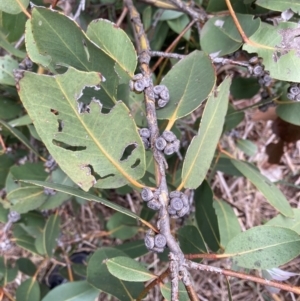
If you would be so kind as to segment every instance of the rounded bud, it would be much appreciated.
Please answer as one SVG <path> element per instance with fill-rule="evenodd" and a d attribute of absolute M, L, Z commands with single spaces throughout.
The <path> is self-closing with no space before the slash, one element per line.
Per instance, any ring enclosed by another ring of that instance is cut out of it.
<path fill-rule="evenodd" d="M 164 149 L 164 154 L 167 155 L 172 155 L 175 151 L 175 147 L 174 149 L 173 143 L 172 145 L 171 143 L 167 145 Z"/>
<path fill-rule="evenodd" d="M 253 70 L 253 74 L 257 76 L 262 74 L 263 72 L 263 67 L 259 65 L 258 65 L 254 67 Z"/>
<path fill-rule="evenodd" d="M 255 56 L 251 58 L 250 57 L 249 62 L 251 64 L 257 64 L 259 62 L 259 58 L 256 56 Z"/>
<path fill-rule="evenodd" d="M 159 99 L 157 102 L 158 107 L 161 108 L 165 107 L 167 105 L 168 101 L 168 100 Z"/>
<path fill-rule="evenodd" d="M 172 144 L 173 144 L 174 150 L 176 152 L 178 152 L 180 147 L 180 142 L 177 138 Z"/>
<path fill-rule="evenodd" d="M 149 129 L 147 128 L 141 128 L 140 130 L 139 128 L 139 133 L 141 137 L 150 138 L 150 134 L 151 134 Z"/>
<path fill-rule="evenodd" d="M 171 198 L 178 197 L 182 197 L 181 196 L 182 193 L 179 191 L 176 190 L 171 192 L 170 191 L 169 196 Z"/>
<path fill-rule="evenodd" d="M 157 149 L 161 151 L 165 149 L 164 148 L 168 145 L 167 144 L 166 140 L 162 137 L 158 137 L 155 142 L 155 145 Z"/>
<path fill-rule="evenodd" d="M 134 90 L 138 92 L 142 92 L 145 88 L 145 85 L 143 80 L 138 80 L 134 82 Z"/>
<path fill-rule="evenodd" d="M 141 80 L 143 78 L 143 74 L 141 73 L 137 73 L 139 74 L 135 74 L 132 79 L 134 81 Z"/>
<path fill-rule="evenodd" d="M 263 77 L 265 83 L 270 83 L 272 80 L 271 76 L 267 74 Z"/>
<path fill-rule="evenodd" d="M 150 143 L 148 139 L 144 137 L 141 137 L 142 140 L 144 145 L 145 149 L 149 149 L 150 147 Z"/>
<path fill-rule="evenodd" d="M 188 213 L 189 211 L 189 206 L 185 206 L 187 207 L 183 207 L 180 211 L 177 211 L 177 215 L 178 217 L 182 217 Z"/>
<path fill-rule="evenodd" d="M 21 217 L 19 213 L 15 211 L 10 211 L 8 215 L 8 220 L 13 223 L 18 221 Z"/>
<path fill-rule="evenodd" d="M 291 93 L 287 93 L 287 98 L 290 100 L 295 100 L 296 97 L 297 96 Z"/>
<path fill-rule="evenodd" d="M 153 235 L 152 231 L 148 231 L 146 234 L 144 239 L 145 245 L 148 250 L 152 250 L 154 248 L 155 244 L 154 233 Z"/>
<path fill-rule="evenodd" d="M 300 102 L 300 94 L 298 94 L 295 98 L 296 101 L 299 102 Z"/>
<path fill-rule="evenodd" d="M 287 91 L 289 92 L 287 93 L 290 93 L 294 95 L 296 95 L 300 93 L 300 88 L 296 85 L 294 86 L 290 86 Z"/>
<path fill-rule="evenodd" d="M 1 241 L 0 244 L 0 251 L 4 252 L 9 250 L 12 246 L 11 242 L 7 237 L 6 239 Z"/>
<path fill-rule="evenodd" d="M 155 247 L 162 248 L 166 246 L 167 241 L 164 235 L 162 234 L 157 234 L 156 236 L 155 234 L 154 241 L 155 243 Z"/>
<path fill-rule="evenodd" d="M 160 209 L 161 207 L 161 205 L 158 200 L 154 199 L 150 200 L 147 204 L 148 208 L 149 208 L 156 211 Z"/>
<path fill-rule="evenodd" d="M 181 195 L 181 199 L 183 202 L 184 207 L 189 206 L 189 200 L 187 196 L 183 193 Z"/>
<path fill-rule="evenodd" d="M 161 99 L 169 101 L 170 97 L 169 94 L 169 90 L 168 92 L 167 88 L 160 93 L 160 97 Z"/>
<path fill-rule="evenodd" d="M 176 215 L 176 209 L 175 211 L 172 207 L 171 209 L 171 206 L 168 206 L 168 212 L 171 216 Z"/>
<path fill-rule="evenodd" d="M 144 187 L 141 192 L 141 196 L 143 200 L 147 202 L 153 199 L 154 196 L 153 193 L 150 188 L 146 187 Z"/>
<path fill-rule="evenodd" d="M 29 57 L 26 57 L 25 60 L 25 64 L 26 68 L 30 70 L 31 68 L 32 70 L 33 64 L 33 63 Z"/>
<path fill-rule="evenodd" d="M 170 202 L 170 207 L 175 210 L 177 211 L 181 210 L 184 206 L 183 202 L 181 198 L 172 198 Z"/>
<path fill-rule="evenodd" d="M 156 85 L 158 86 L 154 86 L 153 90 L 156 95 L 160 95 L 160 94 L 166 87 L 163 85 Z"/>
<path fill-rule="evenodd" d="M 169 131 L 165 131 L 162 133 L 162 137 L 168 142 L 172 142 L 178 138 L 176 136 L 173 132 Z"/>

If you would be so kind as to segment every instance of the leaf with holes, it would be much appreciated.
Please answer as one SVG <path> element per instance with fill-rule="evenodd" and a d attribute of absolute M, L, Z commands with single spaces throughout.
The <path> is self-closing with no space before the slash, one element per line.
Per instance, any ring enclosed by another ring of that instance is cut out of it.
<path fill-rule="evenodd" d="M 108 269 L 111 274 L 119 279 L 127 281 L 136 282 L 143 282 L 151 280 L 153 280 L 157 277 L 151 273 L 140 263 L 135 260 L 128 257 L 120 256 L 112 258 L 111 258 L 105 261 L 105 265 L 106 264 Z"/>
<path fill-rule="evenodd" d="M 142 177 L 145 171 L 145 153 L 143 145 L 135 124 L 124 103 L 118 102 L 109 113 L 101 113 L 102 107 L 100 101 L 92 100 L 89 106 L 78 101 L 83 89 L 87 86 L 97 88 L 101 80 L 101 75 L 95 72 L 87 73 L 70 68 L 67 72 L 62 75 L 51 76 L 39 75 L 26 72 L 20 83 L 19 95 L 28 113 L 33 121 L 37 131 L 49 151 L 64 172 L 79 186 L 86 191 L 93 186 L 101 188 L 117 188 L 129 183 L 139 187 L 143 187 L 136 180 Z"/>
<path fill-rule="evenodd" d="M 66 16 L 62 13 L 39 7 L 34 7 L 32 11 L 31 25 L 34 42 L 40 55 L 51 59 L 51 66 L 59 67 L 64 66 L 70 66 L 82 71 L 93 71 L 100 72 L 107 80 L 101 82 L 101 89 L 95 93 L 103 101 L 109 102 L 112 104 L 117 102 L 116 93 L 119 79 L 114 70 L 115 66 L 115 61 L 94 44 L 80 28 L 76 22 Z"/>
<path fill-rule="evenodd" d="M 231 78 L 226 78 L 218 88 L 209 98 L 205 107 L 202 117 L 198 134 L 193 139 L 187 151 L 182 170 L 182 181 L 180 188 L 184 187 L 194 189 L 200 185 L 204 179 L 212 161 L 216 147 L 221 135 L 228 106 L 229 90 L 231 82 Z"/>
<path fill-rule="evenodd" d="M 198 51 L 194 51 L 175 65 L 167 74 L 162 81 L 161 84 L 165 85 L 168 87 L 170 95 L 170 101 L 164 108 L 157 111 L 157 119 L 168 119 L 172 125 L 179 118 L 186 116 L 200 106 L 202 102 L 206 99 L 211 92 L 215 84 L 215 80 L 216 80 L 214 68 L 209 57 L 202 52 Z"/>
<path fill-rule="evenodd" d="M 21 8 L 26 9 L 29 4 L 29 0 L 1 0 L 0 3 L 0 10 L 10 14 L 17 14 L 21 12 L 22 10 L 23 9 Z"/>
<path fill-rule="evenodd" d="M 227 245 L 225 252 L 228 255 L 233 258 L 233 263 L 241 267 L 253 269 L 268 269 L 277 267 L 288 262 L 300 254 L 300 237 L 296 232 L 286 228 L 282 228 L 274 226 L 258 226 L 241 233 L 234 237 Z"/>
<path fill-rule="evenodd" d="M 250 37 L 251 43 L 244 43 L 243 49 L 250 53 L 257 53 L 259 57 L 262 57 L 265 69 L 269 71 L 272 78 L 285 81 L 300 82 L 300 48 L 298 40 L 300 29 L 297 25 L 297 23 L 285 22 L 280 23 L 276 26 L 261 22 L 259 29 Z"/>
<path fill-rule="evenodd" d="M 231 206 L 225 202 L 221 200 L 215 200 L 213 204 L 213 205 L 215 209 L 218 221 L 220 235 L 221 241 L 221 245 L 225 248 L 228 243 L 228 242 L 241 232 L 240 225 L 238 220 Z"/>

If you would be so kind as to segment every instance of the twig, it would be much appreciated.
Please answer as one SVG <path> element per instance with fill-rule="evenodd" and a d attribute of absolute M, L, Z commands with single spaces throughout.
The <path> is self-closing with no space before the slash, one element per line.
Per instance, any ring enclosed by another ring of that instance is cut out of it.
<path fill-rule="evenodd" d="M 171 270 L 167 269 L 159 276 L 154 280 L 147 285 L 137 298 L 136 301 L 140 301 L 146 296 L 148 292 L 158 284 L 163 282 L 163 278 L 164 279 L 169 275 L 170 271 Z"/>
<path fill-rule="evenodd" d="M 119 27 L 120 27 L 120 26 L 122 23 L 128 12 L 128 8 L 125 6 L 124 6 L 121 14 L 116 23 L 116 26 Z"/>
<path fill-rule="evenodd" d="M 186 27 L 176 38 L 170 45 L 165 52 L 165 53 L 169 53 L 176 45 L 184 34 L 192 27 L 195 22 L 195 20 L 191 21 Z M 153 73 L 156 69 L 161 63 L 164 58 L 162 57 L 160 57 L 160 58 L 155 64 L 152 68 L 152 71 Z"/>
<path fill-rule="evenodd" d="M 267 286 L 269 286 L 284 290 L 286 291 L 295 293 L 300 294 L 300 287 L 293 286 L 288 284 L 280 283 L 276 281 L 269 280 L 259 277 L 243 273 L 225 269 L 223 269 L 211 266 L 201 264 L 186 260 L 185 264 L 188 268 L 196 270 L 205 271 L 223 275 L 225 276 L 229 276 L 251 281 Z"/>
<path fill-rule="evenodd" d="M 186 56 L 187 55 L 183 55 L 175 53 L 169 53 L 158 51 L 150 51 L 150 56 L 154 57 L 157 56 L 166 58 L 170 58 L 179 59 L 179 60 L 185 58 Z"/>
<path fill-rule="evenodd" d="M 2 135 L 0 135 L 0 144 L 2 148 L 4 153 L 5 153 L 7 148 L 6 147 L 2 137 Z"/>
<path fill-rule="evenodd" d="M 180 10 L 187 13 L 189 15 L 196 21 L 200 21 L 204 22 L 207 18 L 207 16 L 205 12 L 204 11 L 198 12 L 194 9 L 188 6 L 186 3 L 179 0 L 170 0 L 170 2 L 174 4 Z"/>
<path fill-rule="evenodd" d="M 16 0 L 16 1 L 20 7 L 23 13 L 30 19 L 31 19 L 31 15 L 30 14 L 24 6 L 22 2 L 20 0 Z"/>
<path fill-rule="evenodd" d="M 159 135 L 159 131 L 156 114 L 155 102 L 151 72 L 149 65 L 151 57 L 149 43 L 142 24 L 139 14 L 133 4 L 132 0 L 124 0 L 126 6 L 128 7 L 132 23 L 134 29 L 136 42 L 139 53 L 139 62 L 140 68 L 145 79 L 150 84 L 144 91 L 144 97 L 146 108 L 146 116 L 150 133 L 151 146 L 153 153 L 155 165 L 155 173 L 157 189 L 159 193 L 158 199 L 161 206 L 159 210 L 159 218 L 157 224 L 157 226 L 160 232 L 165 238 L 171 255 L 173 255 L 179 268 L 186 269 L 183 265 L 184 259 L 184 255 L 171 232 L 170 225 L 170 218 L 167 209 L 169 199 L 168 194 L 168 190 L 165 171 L 165 158 L 162 152 L 159 151 L 155 146 L 155 142 Z M 172 286 L 172 301 L 177 301 L 178 299 L 178 288 Z M 178 282 L 178 274 L 177 272 L 176 277 Z M 175 277 L 175 272 L 172 276 Z"/>

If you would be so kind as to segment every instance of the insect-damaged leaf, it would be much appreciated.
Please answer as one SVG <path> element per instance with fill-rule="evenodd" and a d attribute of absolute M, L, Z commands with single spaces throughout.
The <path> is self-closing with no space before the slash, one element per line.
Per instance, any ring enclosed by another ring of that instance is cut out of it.
<path fill-rule="evenodd" d="M 198 134 L 194 137 L 187 151 L 182 170 L 182 183 L 180 187 L 195 189 L 201 184 L 208 170 L 214 155 L 217 144 L 221 135 L 228 105 L 229 90 L 231 82 L 231 78 L 226 78 L 217 90 L 217 96 L 212 93 L 208 100 L 204 110 Z"/>
<path fill-rule="evenodd" d="M 272 78 L 285 81 L 300 82 L 300 47 L 299 40 L 300 28 L 297 27 L 297 23 L 286 22 L 280 23 L 276 26 L 272 26 L 266 23 L 261 22 L 259 29 L 249 38 L 253 43 L 244 44 L 243 49 L 250 53 L 257 53 L 259 57 L 263 57 L 263 62 L 265 69 L 269 71 Z"/>
<path fill-rule="evenodd" d="M 20 82 L 19 95 L 33 122 L 39 135 L 49 151 L 65 173 L 77 184 L 86 191 L 93 186 L 101 188 L 115 188 L 130 183 L 139 187 L 140 185 L 135 181 L 143 176 L 145 169 L 145 154 L 142 142 L 137 131 L 136 126 L 126 107 L 122 102 L 118 102 L 109 113 L 101 113 L 102 106 L 99 101 L 91 101 L 90 106 L 77 101 L 85 87 L 97 87 L 100 83 L 100 74 L 95 72 L 86 73 L 70 68 L 65 74 L 53 76 L 37 75 L 26 71 Z"/>

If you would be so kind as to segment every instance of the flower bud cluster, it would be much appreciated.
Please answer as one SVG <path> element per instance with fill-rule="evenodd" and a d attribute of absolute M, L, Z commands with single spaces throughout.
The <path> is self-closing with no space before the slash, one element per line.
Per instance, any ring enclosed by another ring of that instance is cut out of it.
<path fill-rule="evenodd" d="M 190 211 L 190 207 L 188 197 L 183 193 L 179 191 L 173 191 L 169 193 L 170 200 L 168 208 L 168 214 L 169 212 L 171 218 L 178 218 L 182 217 Z"/>
<path fill-rule="evenodd" d="M 300 84 L 294 83 L 292 84 L 291 84 L 289 88 L 287 90 L 287 95 L 288 99 L 292 100 L 293 101 L 300 102 Z"/>
<path fill-rule="evenodd" d="M 136 93 L 140 93 L 146 88 L 150 86 L 151 80 L 152 79 L 144 77 L 142 73 L 141 73 L 134 75 L 132 79 L 130 80 L 129 84 L 130 90 L 136 92 Z"/>
<path fill-rule="evenodd" d="M 253 76 L 258 78 L 258 81 L 261 86 L 266 86 L 266 87 L 270 86 L 272 82 L 272 78 L 270 77 L 269 72 L 265 70 L 263 65 L 262 64 L 262 60 L 255 56 L 249 60 L 250 67 L 249 68 L 250 72 Z"/>
<path fill-rule="evenodd" d="M 153 193 L 150 188 L 146 187 L 145 186 L 142 190 L 141 195 L 142 199 L 147 203 L 148 208 L 149 208 L 156 211 L 160 209 L 161 208 L 161 204 L 158 199 L 155 192 Z"/>
<path fill-rule="evenodd" d="M 158 150 L 163 151 L 165 155 L 170 155 L 174 153 L 179 151 L 180 143 L 180 142 L 177 138 L 173 132 L 169 131 L 164 131 L 161 136 L 156 139 L 155 144 L 155 145 Z"/>
<path fill-rule="evenodd" d="M 143 128 L 139 129 L 139 134 L 143 142 L 145 149 L 149 149 L 151 145 L 150 140 L 150 138 L 151 134 L 149 129 L 147 128 Z"/>
<path fill-rule="evenodd" d="M 165 247 L 167 243 L 166 237 L 162 234 L 155 234 L 151 229 L 146 232 L 146 233 L 144 241 L 146 246 L 148 250 L 159 252 L 163 252 Z"/>
<path fill-rule="evenodd" d="M 168 88 L 164 85 L 158 85 L 153 88 L 154 95 L 156 102 L 157 106 L 160 108 L 161 108 L 165 107 L 168 102 L 169 102 L 170 98 L 169 92 Z"/>

